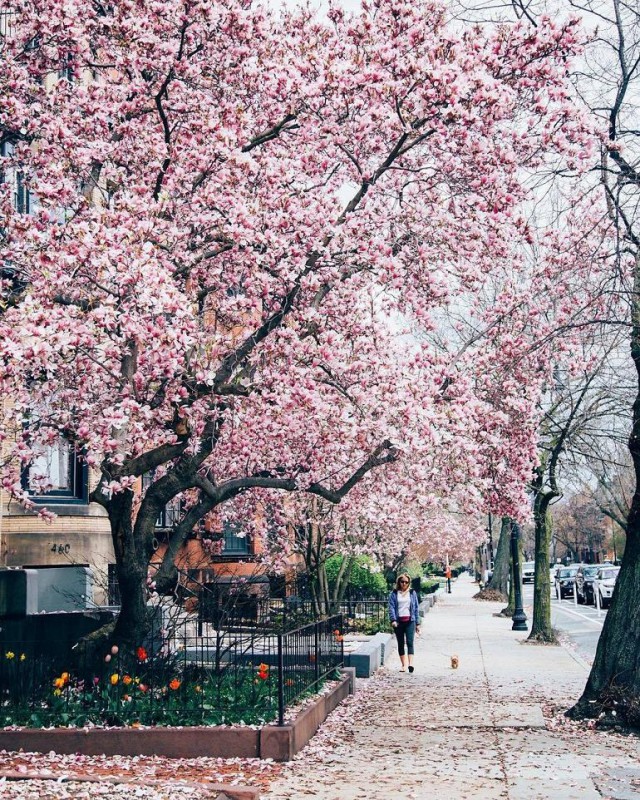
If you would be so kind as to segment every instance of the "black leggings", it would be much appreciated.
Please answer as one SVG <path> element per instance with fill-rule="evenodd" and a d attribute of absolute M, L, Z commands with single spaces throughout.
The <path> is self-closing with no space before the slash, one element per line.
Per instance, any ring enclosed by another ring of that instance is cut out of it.
<path fill-rule="evenodd" d="M 400 656 L 405 655 L 405 639 L 406 637 L 407 651 L 409 655 L 414 655 L 414 645 L 415 623 L 414 621 L 405 622 L 399 621 L 394 629 L 398 645 L 398 652 Z"/>

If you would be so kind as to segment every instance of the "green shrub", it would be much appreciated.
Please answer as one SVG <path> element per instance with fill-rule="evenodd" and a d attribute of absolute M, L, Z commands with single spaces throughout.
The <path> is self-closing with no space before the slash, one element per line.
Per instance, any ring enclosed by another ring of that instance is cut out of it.
<path fill-rule="evenodd" d="M 366 556 L 357 556 L 350 575 L 349 586 L 352 591 L 360 592 L 364 597 L 385 597 L 388 590 L 383 574 L 372 559 Z M 344 557 L 338 553 L 328 559 L 326 563 L 326 571 L 330 586 L 334 586 Z"/>

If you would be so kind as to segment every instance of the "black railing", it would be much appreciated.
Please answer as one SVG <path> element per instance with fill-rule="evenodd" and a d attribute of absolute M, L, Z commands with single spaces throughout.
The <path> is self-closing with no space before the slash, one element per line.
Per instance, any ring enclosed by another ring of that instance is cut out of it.
<path fill-rule="evenodd" d="M 149 625 L 144 641 L 134 648 L 115 647 L 98 655 L 59 641 L 56 652 L 35 642 L 9 641 L 0 637 L 0 727 L 14 724 L 31 726 L 104 724 L 113 725 L 206 725 L 238 723 L 261 724 L 276 720 L 283 725 L 285 709 L 305 694 L 313 692 L 343 664 L 342 619 L 339 615 L 286 631 L 258 630 L 239 632 L 225 630 L 179 611 L 176 619 L 167 618 L 167 609 L 158 610 Z"/>
<path fill-rule="evenodd" d="M 266 630 L 289 630 L 337 614 L 343 615 L 344 621 L 343 632 L 374 633 L 389 628 L 388 615 L 388 605 L 386 600 L 347 600 L 337 604 L 328 610 L 318 606 L 309 600 L 294 596 L 283 598 L 263 598 L 252 596 L 240 591 L 232 598 L 216 590 L 201 593 L 199 607 L 199 615 L 202 620 L 233 630 L 240 630 L 257 627 Z"/>
<path fill-rule="evenodd" d="M 331 676 L 344 661 L 342 615 L 337 615 L 277 635 L 277 657 L 278 675 L 283 678 L 278 683 L 278 724 L 283 725 L 285 708 L 291 705 L 304 694 L 318 689 L 321 683 Z"/>
<path fill-rule="evenodd" d="M 309 576 L 304 573 L 298 573 L 295 577 L 286 579 L 286 593 L 292 596 L 296 596 L 308 601 L 311 601 L 313 597 L 312 582 Z M 343 595 L 344 601 L 371 600 L 379 600 L 384 601 L 388 595 L 387 591 L 382 591 L 377 593 L 365 590 L 361 588 L 347 585 Z"/>
<path fill-rule="evenodd" d="M 340 611 L 345 617 L 345 630 L 350 632 L 375 633 L 379 631 L 390 630 L 390 624 L 388 616 L 388 600 L 366 599 L 364 600 L 348 600 L 340 604 Z"/>

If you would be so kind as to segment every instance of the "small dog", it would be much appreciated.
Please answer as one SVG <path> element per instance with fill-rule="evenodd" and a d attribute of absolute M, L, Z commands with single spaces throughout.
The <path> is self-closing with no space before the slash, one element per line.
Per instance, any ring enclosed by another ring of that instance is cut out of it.
<path fill-rule="evenodd" d="M 452 655 L 451 658 L 451 668 L 453 669 L 457 669 L 459 665 L 459 657 L 456 655 Z"/>

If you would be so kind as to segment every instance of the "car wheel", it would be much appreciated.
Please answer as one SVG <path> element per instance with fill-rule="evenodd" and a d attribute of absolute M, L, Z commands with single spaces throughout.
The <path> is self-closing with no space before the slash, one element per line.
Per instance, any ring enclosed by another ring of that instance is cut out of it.
<path fill-rule="evenodd" d="M 608 607 L 609 600 L 604 598 L 603 598 L 601 593 L 599 593 L 600 605 L 600 607 L 604 609 Z"/>

